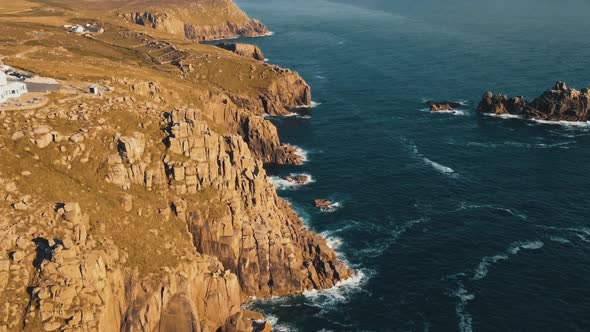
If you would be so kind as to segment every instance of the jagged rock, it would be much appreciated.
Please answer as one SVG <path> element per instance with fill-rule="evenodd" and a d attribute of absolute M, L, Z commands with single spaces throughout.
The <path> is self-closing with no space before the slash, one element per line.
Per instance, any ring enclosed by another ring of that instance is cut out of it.
<path fill-rule="evenodd" d="M 557 82 L 551 90 L 545 91 L 542 95 L 530 102 L 528 102 L 522 97 L 509 98 L 503 95 L 495 95 L 489 92 L 484 95 L 478 107 L 478 112 L 501 115 L 508 114 L 531 119 L 557 121 L 580 121 L 584 122 L 590 120 L 590 89 L 577 90 L 568 88 L 564 82 Z"/>
<path fill-rule="evenodd" d="M 119 152 L 122 158 L 132 164 L 136 163 L 141 157 L 145 149 L 145 135 L 139 132 L 135 132 L 130 136 L 123 136 L 119 138 Z"/>
<path fill-rule="evenodd" d="M 248 44 L 236 43 L 219 43 L 215 46 L 230 51 L 239 55 L 261 61 L 265 60 L 264 56 L 261 50 L 257 46 Z"/>

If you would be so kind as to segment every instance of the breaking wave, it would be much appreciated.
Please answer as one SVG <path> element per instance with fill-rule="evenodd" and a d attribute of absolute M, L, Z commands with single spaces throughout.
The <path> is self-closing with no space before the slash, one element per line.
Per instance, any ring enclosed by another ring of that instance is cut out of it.
<path fill-rule="evenodd" d="M 455 173 L 455 171 L 451 168 L 440 164 L 429 159 L 425 157 L 423 157 L 423 161 L 428 165 L 432 166 L 433 168 L 441 173 L 446 174 Z"/>
<path fill-rule="evenodd" d="M 542 124 L 557 125 L 569 127 L 590 127 L 590 122 L 588 121 L 584 122 L 580 121 L 552 121 L 548 120 L 530 119 L 531 121 Z"/>
<path fill-rule="evenodd" d="M 523 119 L 523 117 L 518 115 L 508 114 L 504 114 L 486 113 L 482 113 L 486 116 L 498 118 L 507 119 Z"/>
<path fill-rule="evenodd" d="M 333 200 L 329 207 L 321 208 L 320 211 L 325 213 L 329 213 L 334 212 L 342 207 L 344 205 L 340 202 L 334 201 Z"/>
<path fill-rule="evenodd" d="M 507 251 L 513 255 L 517 254 L 520 250 L 534 250 L 542 248 L 545 244 L 541 241 L 538 240 L 534 241 L 527 241 L 523 242 L 521 241 L 513 243 L 511 246 Z"/>
<path fill-rule="evenodd" d="M 265 314 L 265 317 L 267 321 L 271 324 L 272 328 L 273 331 L 278 332 L 294 332 L 298 331 L 297 329 L 293 327 L 288 324 L 280 322 L 278 317 L 275 316 L 271 314 Z"/>
<path fill-rule="evenodd" d="M 296 150 L 295 152 L 302 160 L 302 162 L 307 162 L 309 161 L 308 156 L 308 151 L 305 150 L 300 147 L 296 146 L 294 146 Z"/>
<path fill-rule="evenodd" d="M 426 108 L 419 110 L 422 112 L 426 112 L 434 114 L 449 114 L 457 116 L 462 116 L 466 115 L 466 112 L 464 110 L 456 109 L 447 110 L 441 111 L 431 111 L 430 109 Z"/>
<path fill-rule="evenodd" d="M 427 165 L 432 167 L 435 170 L 443 174 L 453 176 L 451 177 L 456 177 L 459 175 L 453 169 L 447 166 L 438 163 L 424 156 L 424 155 L 420 153 L 416 145 L 411 143 L 410 142 L 409 147 L 414 155 L 417 157 L 421 158 L 423 162 Z M 407 144 L 409 143 L 407 139 L 403 138 L 402 137 L 402 141 L 403 141 Z"/>
<path fill-rule="evenodd" d="M 374 275 L 375 271 L 364 269 L 359 269 L 356 274 L 345 280 L 339 282 L 331 288 L 324 290 L 308 290 L 303 293 L 307 304 L 316 307 L 320 309 L 320 315 L 325 313 L 332 309 L 339 304 L 343 304 L 347 303 L 352 295 L 357 294 L 362 291 L 364 286 L 370 278 Z"/>
<path fill-rule="evenodd" d="M 555 236 L 551 236 L 550 239 L 552 241 L 564 244 L 569 243 L 571 242 L 567 239 L 562 237 Z"/>
<path fill-rule="evenodd" d="M 475 271 L 475 273 L 472 279 L 475 280 L 479 280 L 485 278 L 488 272 L 488 268 L 490 265 L 495 263 L 501 260 L 507 260 L 508 256 L 504 254 L 500 254 L 494 256 L 488 257 L 484 257 L 480 262 L 478 266 Z"/>

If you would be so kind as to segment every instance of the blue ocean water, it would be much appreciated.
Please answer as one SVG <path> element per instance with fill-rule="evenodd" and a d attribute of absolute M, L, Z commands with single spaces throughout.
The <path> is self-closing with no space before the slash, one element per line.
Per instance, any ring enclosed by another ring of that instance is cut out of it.
<path fill-rule="evenodd" d="M 590 331 L 590 176 L 590 127 L 568 126 L 478 116 L 474 111 L 482 94 L 489 90 L 533 98 L 560 79 L 577 88 L 590 86 L 590 40 L 585 35 L 589 27 L 590 2 L 583 0 L 447 0 L 369 0 L 240 0 L 237 4 L 251 16 L 260 19 L 274 32 L 273 36 L 246 40 L 260 46 L 269 62 L 297 70 L 312 86 L 313 98 L 318 104 L 310 118 L 294 117 L 273 119 L 283 140 L 303 148 L 309 159 L 303 166 L 273 169 L 282 196 L 289 200 L 309 227 L 327 236 L 332 247 L 360 273 L 353 279 L 330 291 L 260 301 L 252 305 L 270 316 L 277 331 Z M 464 101 L 461 114 L 434 114 L 424 110 L 427 99 Z M 292 173 L 312 174 L 314 182 L 298 188 L 281 187 L 277 177 Z M 329 198 L 340 204 L 334 212 L 319 212 L 309 203 L 316 198 Z"/>

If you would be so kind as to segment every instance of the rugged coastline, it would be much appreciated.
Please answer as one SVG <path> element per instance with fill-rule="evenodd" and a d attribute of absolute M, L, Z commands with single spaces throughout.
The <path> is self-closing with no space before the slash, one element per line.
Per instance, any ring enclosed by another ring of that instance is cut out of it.
<path fill-rule="evenodd" d="M 5 63 L 35 74 L 59 79 L 63 90 L 49 94 L 47 106 L 26 112 L 0 111 L 0 144 L 4 157 L 0 165 L 0 188 L 2 195 L 0 226 L 0 331 L 36 330 L 159 331 L 246 331 L 271 329 L 261 315 L 241 308 L 249 297 L 279 296 L 332 287 L 354 274 L 336 255 L 321 236 L 309 230 L 269 182 L 263 164 L 297 164 L 302 162 L 293 146 L 280 142 L 277 130 L 263 115 L 289 114 L 289 108 L 311 104 L 311 88 L 297 73 L 243 57 L 238 57 L 216 47 L 185 42 L 185 38 L 204 39 L 226 38 L 230 32 L 245 35 L 268 32 L 249 19 L 229 1 L 201 1 L 200 7 L 187 10 L 195 16 L 231 6 L 227 19 L 238 28 L 201 30 L 186 34 L 186 17 L 175 17 L 190 1 L 176 1 L 166 16 L 148 15 L 131 16 L 136 24 L 139 16 L 157 26 L 129 25 L 129 17 L 120 16 L 121 11 L 147 13 L 161 9 L 156 1 L 119 9 L 117 3 L 104 2 L 111 16 L 104 21 L 105 33 L 95 36 L 72 36 L 60 26 L 60 22 L 102 14 L 106 8 L 79 9 L 75 1 L 61 0 L 60 6 L 43 8 L 59 23 L 39 24 L 35 11 L 21 13 L 21 19 L 30 23 L 4 22 L 0 27 L 3 36 L 10 36 L 0 50 Z M 82 92 L 90 83 L 101 88 L 100 96 Z M 34 39 L 34 49 L 26 43 Z"/>

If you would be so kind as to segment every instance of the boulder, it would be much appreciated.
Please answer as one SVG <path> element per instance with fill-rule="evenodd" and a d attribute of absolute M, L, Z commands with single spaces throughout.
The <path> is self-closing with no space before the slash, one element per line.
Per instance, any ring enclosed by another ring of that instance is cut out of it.
<path fill-rule="evenodd" d="M 136 163 L 141 157 L 145 149 L 145 135 L 139 132 L 135 132 L 130 136 L 123 136 L 119 138 L 118 147 L 121 158 L 122 158 L 132 164 Z"/>

